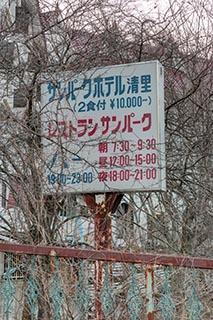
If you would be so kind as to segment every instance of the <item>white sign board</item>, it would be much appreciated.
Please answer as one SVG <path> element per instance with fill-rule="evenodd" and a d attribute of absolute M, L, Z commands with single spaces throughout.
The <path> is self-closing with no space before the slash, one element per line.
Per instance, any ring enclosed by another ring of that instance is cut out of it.
<path fill-rule="evenodd" d="M 53 82 L 47 82 L 42 85 L 42 108 L 43 114 L 42 119 L 44 154 L 46 165 L 46 170 L 44 174 L 45 184 L 45 192 L 50 193 L 59 191 L 73 193 L 95 193 L 166 190 L 165 173 L 164 113 L 163 74 L 163 66 L 157 61 L 152 62 L 136 63 L 97 68 L 70 78 L 69 74 L 57 75 Z"/>

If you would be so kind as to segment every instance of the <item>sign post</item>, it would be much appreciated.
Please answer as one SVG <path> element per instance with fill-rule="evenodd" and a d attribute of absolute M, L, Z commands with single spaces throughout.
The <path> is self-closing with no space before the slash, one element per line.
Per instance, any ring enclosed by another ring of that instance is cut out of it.
<path fill-rule="evenodd" d="M 94 194 L 85 194 L 84 199 L 87 205 L 90 210 L 94 215 L 94 228 L 95 250 L 111 250 L 112 231 L 111 226 L 111 214 L 115 211 L 121 200 L 123 195 L 115 193 L 107 193 L 105 194 L 96 195 Z M 96 315 L 96 319 L 101 320 L 105 319 L 104 315 L 101 309 L 100 294 L 104 279 L 104 268 L 105 262 L 99 261 L 95 261 L 95 290 L 96 294 L 95 301 L 96 310 L 95 308 Z M 111 267 L 109 272 L 112 272 Z"/>

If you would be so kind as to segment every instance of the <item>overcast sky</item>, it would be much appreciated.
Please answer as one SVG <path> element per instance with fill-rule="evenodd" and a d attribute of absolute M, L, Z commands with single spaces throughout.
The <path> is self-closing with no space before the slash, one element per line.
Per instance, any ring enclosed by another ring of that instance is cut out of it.
<path fill-rule="evenodd" d="M 165 0 L 134 0 L 136 1 L 131 1 L 131 6 L 137 10 L 138 11 L 146 12 L 150 14 L 150 13 L 154 15 L 159 14 L 159 11 L 165 11 L 167 7 L 168 9 L 169 3 L 173 1 Z M 51 3 L 54 4 L 57 2 L 58 2 L 61 9 L 63 9 L 63 2 L 68 3 L 68 1 L 60 0 L 43 0 L 44 4 L 46 2 L 48 9 L 50 9 L 48 5 L 49 4 Z M 116 0 L 112 0 L 112 2 L 117 3 L 115 2 L 119 3 L 121 1 Z"/>

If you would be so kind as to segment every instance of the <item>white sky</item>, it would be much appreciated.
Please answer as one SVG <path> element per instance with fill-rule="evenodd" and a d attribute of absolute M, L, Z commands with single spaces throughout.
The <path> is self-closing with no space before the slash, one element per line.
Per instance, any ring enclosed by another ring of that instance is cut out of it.
<path fill-rule="evenodd" d="M 132 9 L 135 14 L 140 14 L 144 17 L 146 15 L 155 19 L 163 18 L 169 7 L 171 11 L 166 15 L 166 19 L 172 21 L 172 15 L 175 15 L 178 11 L 178 15 L 182 11 L 182 21 L 179 20 L 180 24 L 183 22 L 183 19 L 186 18 L 184 22 L 185 22 L 188 27 L 188 31 L 196 33 L 198 31 L 204 30 L 207 32 L 212 32 L 213 26 L 212 27 L 213 21 L 212 15 L 213 9 L 213 1 L 207 0 L 193 0 L 189 1 L 181 0 L 103 0 L 104 4 L 108 2 L 116 5 L 125 1 Z M 78 6 L 80 1 L 70 0 L 38 0 L 46 5 L 46 10 L 53 10 L 56 3 L 58 3 L 60 8 L 63 10 L 63 8 L 70 8 L 70 5 L 74 5 Z M 4 6 L 9 3 L 9 0 L 0 0 L 0 8 Z M 21 0 L 13 0 L 15 3 Z M 181 15 L 177 18 L 181 20 Z"/>
<path fill-rule="evenodd" d="M 132 0 L 128 2 L 130 4 L 132 8 L 136 8 L 138 12 L 139 11 L 150 13 L 154 14 L 154 15 L 159 13 L 159 9 L 161 11 L 165 11 L 167 7 L 168 9 L 169 3 L 171 1 L 167 0 Z M 40 0 L 47 5 L 47 9 L 51 9 L 49 5 L 58 3 L 60 8 L 66 7 L 69 2 L 70 1 L 64 0 Z M 121 1 L 116 0 L 112 0 L 112 3 L 119 4 Z M 6 0 L 0 0 L 1 1 L 8 1 Z"/>

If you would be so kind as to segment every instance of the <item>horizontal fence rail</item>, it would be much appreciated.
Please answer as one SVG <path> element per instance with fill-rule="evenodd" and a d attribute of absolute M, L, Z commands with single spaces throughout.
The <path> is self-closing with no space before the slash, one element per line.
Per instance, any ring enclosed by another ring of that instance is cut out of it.
<path fill-rule="evenodd" d="M 211 316 L 211 304 L 213 259 L 167 255 L 146 254 L 115 251 L 94 250 L 57 247 L 36 246 L 7 243 L 0 243 L 1 261 L 4 261 L 4 268 L 0 268 L 1 275 L 0 284 L 0 320 L 45 320 L 49 319 L 58 320 L 121 320 L 137 320 L 141 319 L 154 320 L 175 320 L 179 319 L 196 320 L 209 320 Z M 102 286 L 97 289 L 94 274 L 97 261 L 103 262 L 103 270 L 104 274 Z M 95 306 L 97 302 L 101 305 L 102 313 L 97 317 Z"/>
<path fill-rule="evenodd" d="M 86 259 L 94 261 L 95 260 L 113 262 L 123 262 L 128 263 L 147 264 L 151 264 L 169 266 L 174 266 L 191 268 L 208 269 L 213 269 L 213 259 L 195 257 L 183 256 L 164 255 L 152 254 L 128 253 L 117 251 L 109 250 L 111 251 L 98 250 L 78 249 L 58 247 L 36 246 L 16 244 L 10 244 L 0 243 L 0 252 L 9 252 L 19 254 L 39 255 L 44 256 L 54 256 L 67 258 L 71 258 Z"/>

